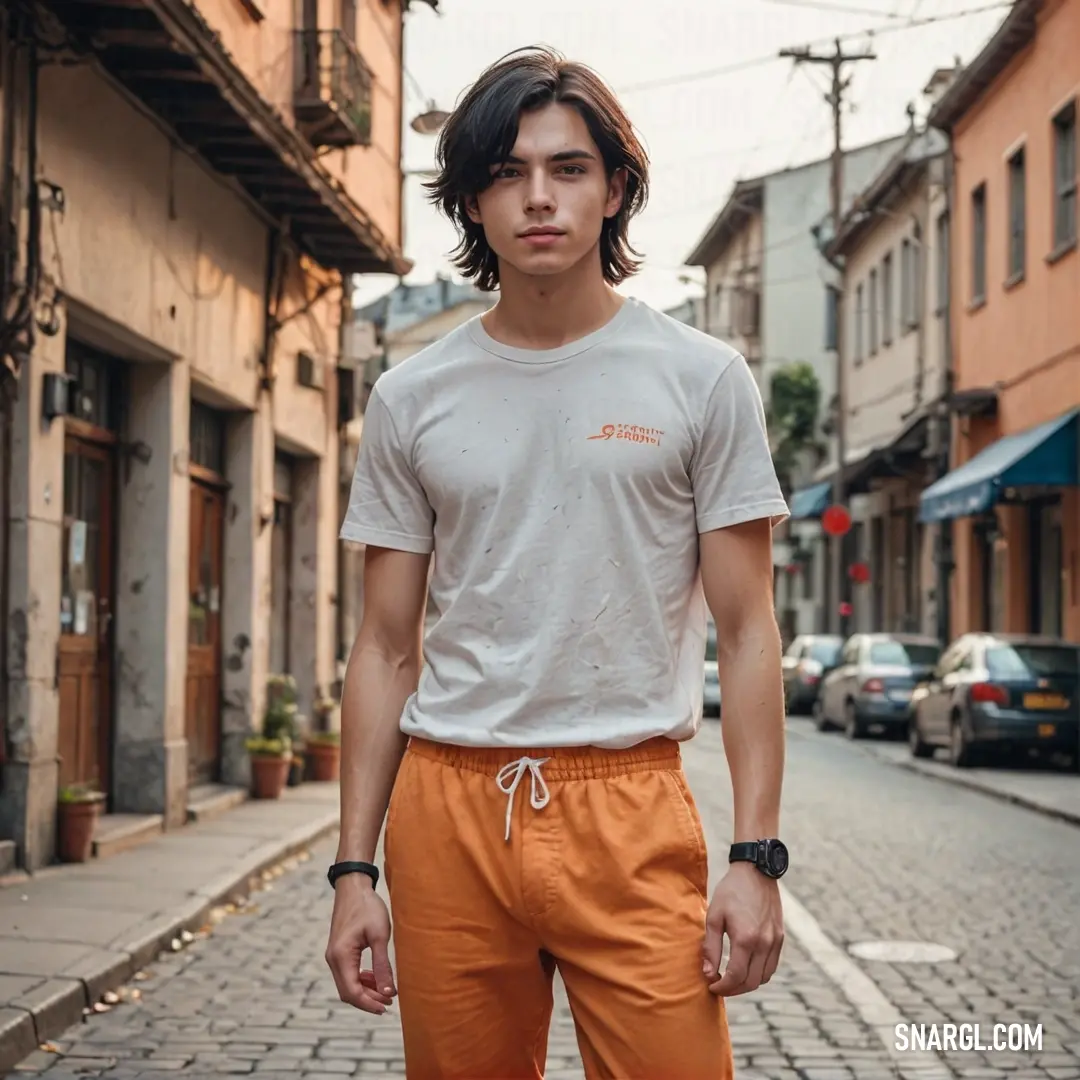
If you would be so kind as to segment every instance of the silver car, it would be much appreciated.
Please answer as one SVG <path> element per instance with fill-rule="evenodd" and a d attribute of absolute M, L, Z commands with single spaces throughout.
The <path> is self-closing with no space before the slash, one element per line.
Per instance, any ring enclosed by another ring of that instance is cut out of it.
<path fill-rule="evenodd" d="M 782 658 L 782 671 L 786 708 L 789 715 L 813 711 L 818 699 L 823 678 L 838 662 L 844 642 L 840 636 L 824 634 L 807 634 L 796 636 Z"/>
<path fill-rule="evenodd" d="M 871 726 L 883 727 L 887 732 L 906 735 L 912 712 L 912 696 L 916 686 L 927 678 L 940 658 L 941 646 L 936 639 L 922 635 L 878 633 L 857 633 L 845 642 L 838 665 L 824 678 L 817 708 L 818 727 L 823 730 L 840 725 L 851 740 L 863 737 Z"/>

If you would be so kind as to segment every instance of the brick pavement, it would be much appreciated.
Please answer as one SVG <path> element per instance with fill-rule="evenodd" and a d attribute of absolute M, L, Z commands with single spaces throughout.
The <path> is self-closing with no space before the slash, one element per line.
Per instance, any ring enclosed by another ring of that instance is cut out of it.
<path fill-rule="evenodd" d="M 339 1003 L 322 958 L 331 903 L 323 872 L 335 849 L 329 841 L 317 847 L 308 862 L 289 861 L 286 873 L 254 896 L 250 907 L 226 918 L 179 953 L 164 955 L 149 967 L 149 977 L 129 985 L 139 992 L 139 1001 L 123 1001 L 105 1013 L 91 1016 L 53 1044 L 60 1053 L 39 1051 L 19 1065 L 19 1075 L 43 1075 L 53 1080 L 98 1076 L 127 1080 L 183 1075 L 209 1077 L 243 1074 L 290 1076 L 313 1080 L 346 1075 L 404 1077 L 399 1027 L 395 1016 L 369 1017 Z M 794 941 L 787 946 L 781 975 L 758 994 L 731 1001 L 730 1014 L 740 1080 L 879 1080 L 897 1075 L 871 1032 Z M 549 1044 L 547 1080 L 581 1080 L 582 1074 L 568 1003 L 560 991 Z"/>
<path fill-rule="evenodd" d="M 945 1057 L 956 1076 L 972 1080 L 1080 1080 L 1080 834 L 1076 827 L 967 789 L 899 769 L 839 735 L 816 733 L 808 721 L 791 720 L 782 830 L 792 852 L 792 868 L 784 882 L 839 946 L 874 939 L 922 940 L 948 945 L 960 954 L 955 962 L 944 964 L 859 963 L 911 1023 L 927 1023 L 1042 1023 L 1044 1037 L 1042 1054 L 954 1052 Z M 719 737 L 698 742 L 686 766 L 695 792 L 709 792 L 702 810 L 711 829 L 710 848 L 715 851 L 729 828 L 730 785 Z"/>
<path fill-rule="evenodd" d="M 1080 1019 L 1077 1014 L 1080 855 L 1075 830 L 1024 811 L 893 768 L 838 738 L 803 732 L 797 721 L 791 742 L 783 829 L 794 850 L 789 886 L 837 944 L 884 936 L 938 940 L 961 950 L 959 963 L 943 966 L 862 965 L 912 1022 L 1035 1020 L 1043 1023 L 1047 1043 L 1039 1059 L 973 1053 L 949 1057 L 950 1075 L 974 1080 L 1011 1076 L 1043 1080 L 1080 1080 Z M 148 979 L 132 984 L 142 996 L 88 1019 L 55 1043 L 60 1053 L 38 1052 L 20 1066 L 21 1073 L 61 1080 L 100 1075 L 119 1080 L 165 1076 L 288 1075 L 309 1080 L 346 1074 L 403 1077 L 399 1030 L 393 1017 L 370 1018 L 338 1003 L 322 959 L 331 900 L 323 874 L 334 848 L 328 841 L 257 895 L 250 911 L 224 918 L 206 938 L 152 963 Z M 918 1074 L 914 1069 L 899 1069 L 857 1011 L 790 934 L 779 974 L 762 992 L 729 1003 L 739 1080 L 869 1080 Z M 730 789 L 717 725 L 710 723 L 687 754 L 687 769 L 706 823 L 711 852 L 723 851 L 730 827 Z M 549 1049 L 549 1080 L 581 1078 L 571 1017 L 560 994 Z M 713 880 L 724 866 L 713 856 Z"/>

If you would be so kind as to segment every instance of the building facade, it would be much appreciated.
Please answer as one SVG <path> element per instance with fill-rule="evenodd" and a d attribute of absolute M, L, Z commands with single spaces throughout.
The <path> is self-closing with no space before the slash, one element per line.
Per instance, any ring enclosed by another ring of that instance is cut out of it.
<path fill-rule="evenodd" d="M 846 216 L 828 252 L 843 268 L 840 310 L 844 325 L 842 409 L 845 439 L 845 491 L 853 522 L 846 573 L 855 565 L 866 570 L 851 584 L 851 632 L 901 631 L 935 634 L 939 624 L 936 526 L 925 526 L 917 520 L 920 492 L 937 478 L 942 444 L 942 407 L 947 395 L 947 142 L 939 131 L 912 131 Z M 831 484 L 824 491 L 831 501 Z"/>
<path fill-rule="evenodd" d="M 923 493 L 921 518 L 950 527 L 953 541 L 952 635 L 976 629 L 1044 633 L 1080 641 L 1080 470 L 1077 429 L 1080 401 L 1080 254 L 1077 250 L 1078 147 L 1077 119 L 1080 79 L 1080 0 L 1019 0 L 995 36 L 940 100 L 929 120 L 952 137 L 952 270 L 954 357 L 952 471 Z"/>
<path fill-rule="evenodd" d="M 830 161 L 826 159 L 738 183 L 685 262 L 704 268 L 706 275 L 705 330 L 742 350 L 755 374 L 767 411 L 771 411 L 773 377 L 798 365 L 808 365 L 816 381 L 820 405 L 812 444 L 783 479 L 792 495 L 811 485 L 817 473 L 830 471 L 829 416 L 837 387 L 835 350 L 831 347 L 823 287 L 837 276 L 822 256 L 821 226 L 830 209 Z M 825 616 L 821 600 L 827 589 L 827 560 L 815 514 L 800 514 L 778 533 L 775 546 L 777 612 L 785 637 L 819 630 Z M 890 158 L 902 141 L 897 138 L 849 150 L 844 154 L 843 201 L 846 208 Z"/>
<path fill-rule="evenodd" d="M 353 273 L 406 273 L 401 250 L 400 168 L 402 17 L 401 0 L 305 1 L 283 6 L 255 0 L 139 0 L 120 7 L 90 0 L 76 5 L 11 5 L 4 12 L 4 145 L 15 182 L 0 198 L 20 244 L 6 246 L 4 349 L 16 394 L 11 409 L 7 530 L 6 673 L 0 837 L 14 840 L 21 865 L 34 870 L 52 859 L 58 791 L 68 785 L 94 785 L 107 794 L 109 814 L 140 815 L 152 829 L 183 824 L 192 791 L 208 783 L 247 784 L 245 738 L 261 721 L 267 675 L 286 672 L 297 678 L 302 713 L 333 686 L 337 645 L 339 438 L 352 397 L 340 394 L 341 329 Z"/>
<path fill-rule="evenodd" d="M 371 388 L 383 372 L 402 362 L 496 303 L 498 292 L 484 293 L 467 282 L 456 282 L 439 275 L 432 283 L 401 283 L 382 296 L 356 309 L 352 324 L 346 329 L 346 354 L 362 379 L 357 414 L 346 428 L 340 470 L 340 517 L 347 509 L 363 426 L 363 414 Z M 344 666 L 363 614 L 363 571 L 365 546 L 351 541 L 341 541 L 339 624 L 339 677 L 344 677 Z"/>

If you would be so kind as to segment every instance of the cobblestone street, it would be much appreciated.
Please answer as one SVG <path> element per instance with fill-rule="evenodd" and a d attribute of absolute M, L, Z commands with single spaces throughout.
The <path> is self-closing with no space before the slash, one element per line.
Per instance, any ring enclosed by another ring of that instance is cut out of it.
<path fill-rule="evenodd" d="M 965 1079 L 1080 1080 L 1080 844 L 1076 827 L 896 768 L 859 744 L 815 733 L 806 721 L 792 720 L 783 833 L 791 847 L 789 931 L 780 971 L 769 987 L 729 1005 L 739 1080 L 879 1080 L 886 1077 L 956 1077 Z M 19 1073 L 58 1079 L 101 1075 L 117 1080 L 139 1077 L 254 1075 L 314 1078 L 350 1075 L 405 1076 L 397 1019 L 368 1017 L 338 1003 L 323 957 L 331 900 L 324 873 L 335 846 L 328 840 L 302 859 L 292 861 L 242 908 L 182 949 L 157 959 L 115 1004 L 20 1064 Z M 1040 1054 L 952 1052 L 931 1067 L 891 1050 L 883 1001 L 909 1023 L 1040 1023 L 1044 1044 Z M 715 880 L 729 829 L 730 792 L 718 726 L 709 722 L 687 754 L 687 769 L 708 831 Z M 884 938 L 927 940 L 953 948 L 958 960 L 936 965 L 865 963 L 842 955 L 850 943 Z M 549 1045 L 549 1080 L 582 1077 L 569 1007 L 560 993 Z M 843 978 L 842 963 L 862 979 Z"/>

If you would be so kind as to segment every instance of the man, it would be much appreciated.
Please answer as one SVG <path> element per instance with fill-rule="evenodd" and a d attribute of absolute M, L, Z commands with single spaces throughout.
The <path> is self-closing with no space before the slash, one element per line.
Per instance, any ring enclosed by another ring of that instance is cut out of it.
<path fill-rule="evenodd" d="M 542 1077 L 556 967 L 566 983 L 587 1076 L 675 1080 L 733 1075 L 723 998 L 756 989 L 776 971 L 783 934 L 777 879 L 787 861 L 777 836 L 784 751 L 779 637 L 771 602 L 771 527 L 788 512 L 771 463 L 760 396 L 744 360 L 734 350 L 613 291 L 638 267 L 626 234 L 647 193 L 647 159 L 616 99 L 592 72 L 543 49 L 512 53 L 481 76 L 444 127 L 432 196 L 461 230 L 456 264 L 483 288 L 501 290 L 497 305 L 381 377 L 369 403 L 343 538 L 367 544 L 364 619 L 349 663 L 342 704 L 342 820 L 328 958 L 342 1000 L 379 1014 L 399 995 L 408 1075 L 419 1080 Z M 709 900 L 702 824 L 681 768 L 679 747 L 700 725 L 708 601 L 717 627 L 727 755 L 734 789 L 734 861 Z M 387 953 L 391 927 L 372 861 L 385 814 L 385 871 L 393 913 L 397 982 Z M 730 962 L 720 971 L 723 936 L 730 941 Z M 429 587 L 432 622 L 421 643 Z"/>

